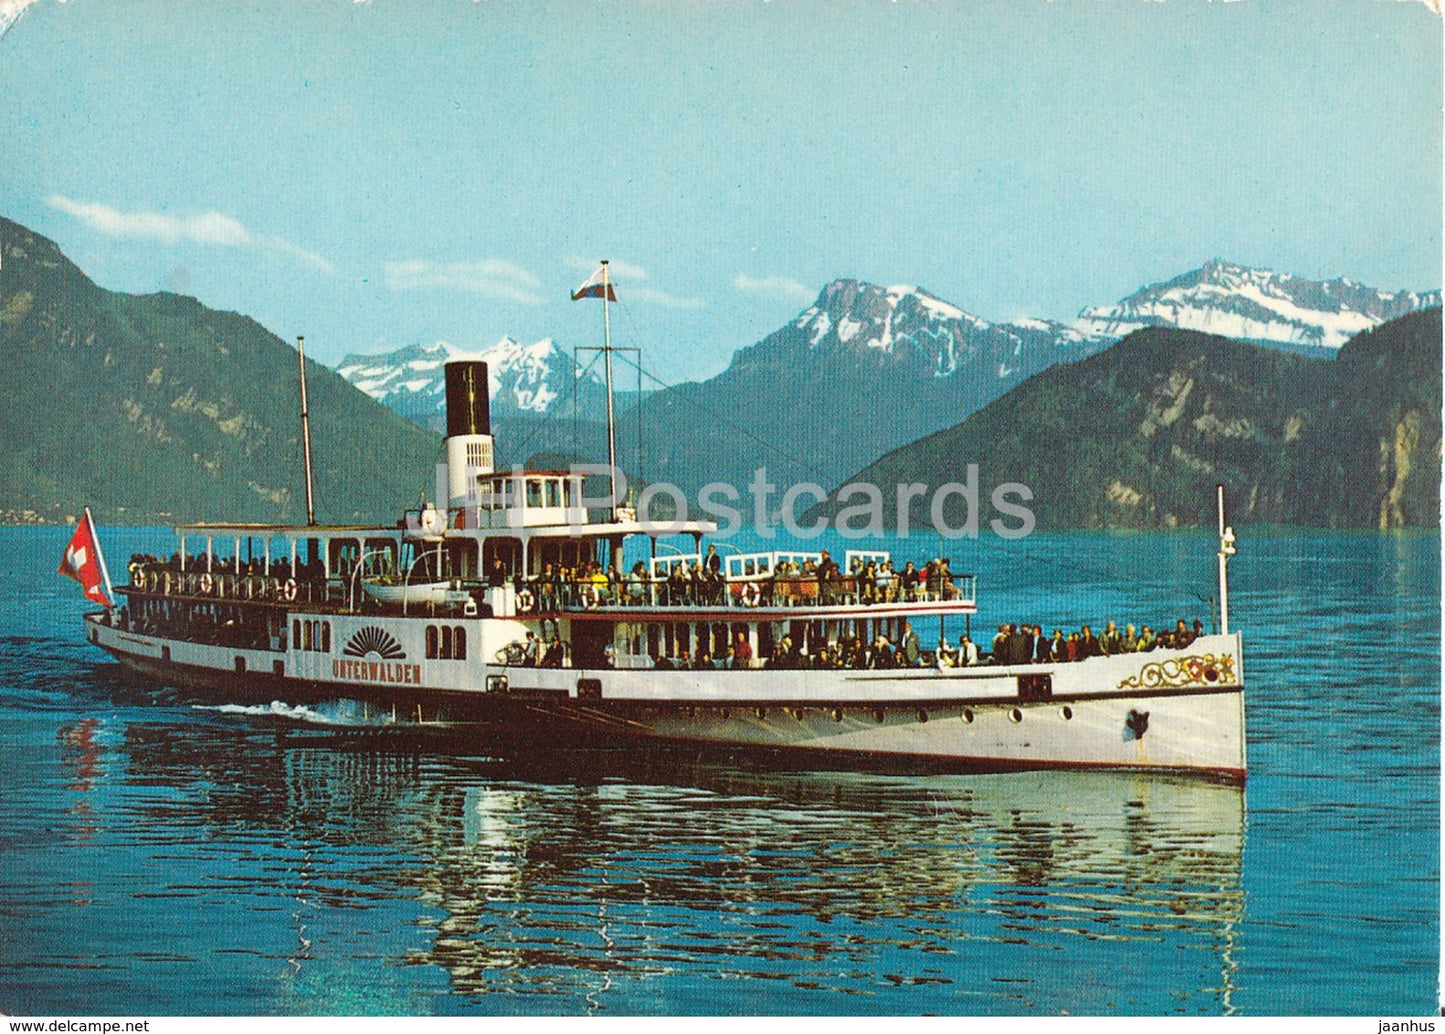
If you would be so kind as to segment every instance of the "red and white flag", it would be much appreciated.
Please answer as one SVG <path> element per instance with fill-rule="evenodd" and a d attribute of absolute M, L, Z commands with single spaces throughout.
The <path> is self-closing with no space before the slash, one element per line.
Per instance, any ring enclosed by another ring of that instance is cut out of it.
<path fill-rule="evenodd" d="M 597 271 L 572 293 L 572 301 L 593 297 L 600 298 L 613 302 L 617 301 L 612 282 L 609 280 L 607 263 L 604 262 Z"/>
<path fill-rule="evenodd" d="M 81 585 L 87 598 L 108 608 L 115 606 L 109 594 L 109 581 L 91 515 L 87 507 L 64 552 L 58 573 L 71 578 Z"/>

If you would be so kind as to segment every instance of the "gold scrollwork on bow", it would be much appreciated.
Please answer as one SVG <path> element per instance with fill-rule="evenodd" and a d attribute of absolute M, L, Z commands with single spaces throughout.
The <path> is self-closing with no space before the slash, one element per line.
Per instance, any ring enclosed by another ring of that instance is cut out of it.
<path fill-rule="evenodd" d="M 1234 659 L 1231 655 L 1204 654 L 1172 658 L 1146 664 L 1137 674 L 1121 681 L 1116 688 L 1121 689 L 1136 689 L 1167 688 L 1229 684 L 1235 680 Z"/>

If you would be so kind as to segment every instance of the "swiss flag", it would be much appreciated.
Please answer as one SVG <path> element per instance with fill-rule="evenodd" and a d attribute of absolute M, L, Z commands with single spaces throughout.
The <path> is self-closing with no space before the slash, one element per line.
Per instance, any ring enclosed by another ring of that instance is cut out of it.
<path fill-rule="evenodd" d="M 115 605 L 106 592 L 107 580 L 93 523 L 87 508 L 64 552 L 58 573 L 71 578 L 81 585 L 87 598 L 96 603 L 109 608 Z"/>

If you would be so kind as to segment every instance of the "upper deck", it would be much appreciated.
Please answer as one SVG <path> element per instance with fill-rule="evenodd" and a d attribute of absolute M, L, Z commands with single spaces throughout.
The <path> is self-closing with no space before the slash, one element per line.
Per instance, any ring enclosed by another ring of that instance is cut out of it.
<path fill-rule="evenodd" d="M 178 553 L 170 558 L 132 557 L 127 594 L 328 612 L 487 613 L 496 616 L 570 616 L 588 619 L 633 619 L 642 615 L 755 614 L 759 620 L 791 616 L 834 617 L 866 610 L 871 616 L 976 613 L 975 576 L 952 573 L 943 559 L 896 567 L 884 551 L 848 551 L 841 567 L 832 563 L 827 552 L 775 551 L 721 555 L 715 552 L 658 556 L 634 562 L 626 576 L 577 551 L 572 564 L 538 563 L 531 572 L 498 562 L 491 572 L 475 574 L 475 564 L 454 571 L 446 548 L 406 550 L 407 543 L 381 528 L 327 529 L 331 539 L 315 560 L 298 556 L 296 539 L 276 557 L 267 548 L 244 555 L 238 538 L 232 555 L 217 554 L 213 535 L 262 529 L 188 527 L 187 534 L 208 534 L 206 553 Z M 315 533 L 317 528 L 287 528 L 287 532 Z"/>

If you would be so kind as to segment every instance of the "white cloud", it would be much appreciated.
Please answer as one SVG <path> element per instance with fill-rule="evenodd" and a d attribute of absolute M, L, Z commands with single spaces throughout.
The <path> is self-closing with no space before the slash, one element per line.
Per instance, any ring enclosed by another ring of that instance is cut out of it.
<path fill-rule="evenodd" d="M 467 290 L 490 297 L 502 298 L 527 304 L 539 304 L 544 300 L 539 292 L 543 285 L 539 277 L 518 265 L 502 259 L 486 259 L 472 262 L 439 262 L 416 260 L 383 263 L 387 286 L 395 290 L 438 289 Z"/>
<path fill-rule="evenodd" d="M 813 300 L 816 294 L 800 282 L 783 276 L 752 277 L 741 273 L 735 277 L 734 286 L 737 290 L 747 293 L 762 295 L 800 303 L 806 303 Z"/>
<path fill-rule="evenodd" d="M 616 282 L 648 280 L 649 272 L 642 267 L 624 262 L 609 260 L 609 268 L 612 280 Z M 563 260 L 569 268 L 590 274 L 596 271 L 601 260 L 572 256 Z"/>
<path fill-rule="evenodd" d="M 620 282 L 629 280 L 636 281 L 649 279 L 648 271 L 641 267 L 624 262 L 610 261 L 609 266 L 612 273 Z"/>
<path fill-rule="evenodd" d="M 255 234 L 233 217 L 214 211 L 186 217 L 161 212 L 145 211 L 125 212 L 102 203 L 77 201 L 54 193 L 45 199 L 47 204 L 78 219 L 93 229 L 112 237 L 149 239 L 172 245 L 183 242 L 275 252 L 290 256 L 325 272 L 335 272 L 334 266 L 324 258 L 284 239 Z"/>
<path fill-rule="evenodd" d="M 704 305 L 703 299 L 695 297 L 686 297 L 675 295 L 648 286 L 629 286 L 623 283 L 619 287 L 619 301 L 636 301 L 657 304 L 668 308 L 681 309 L 701 309 Z"/>

